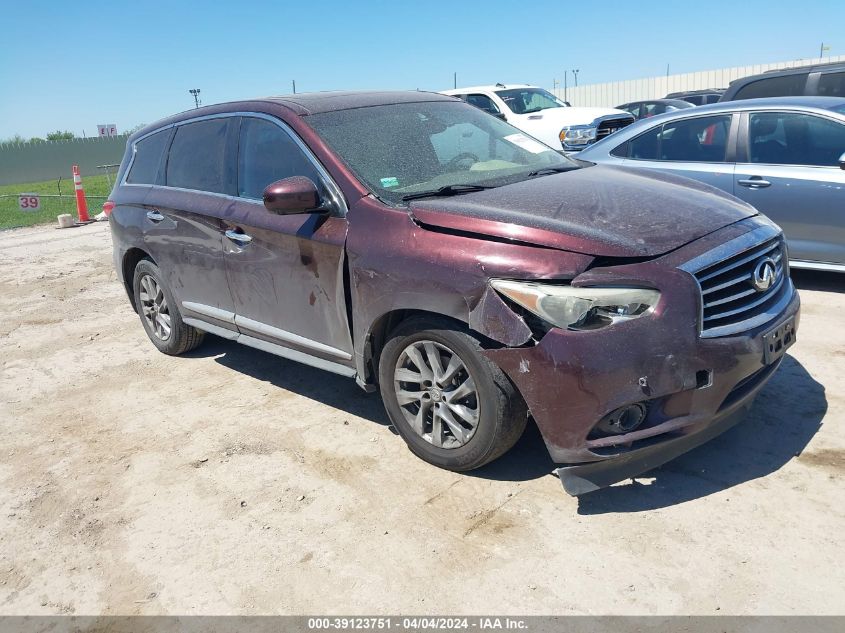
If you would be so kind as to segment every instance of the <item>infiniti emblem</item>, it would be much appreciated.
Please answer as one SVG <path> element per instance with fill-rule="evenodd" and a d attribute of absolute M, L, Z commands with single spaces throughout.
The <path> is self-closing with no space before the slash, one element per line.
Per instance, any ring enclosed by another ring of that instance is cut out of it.
<path fill-rule="evenodd" d="M 765 257 L 757 262 L 751 280 L 752 286 L 759 292 L 763 292 L 767 290 L 774 284 L 776 276 L 776 266 L 774 260 L 769 257 Z"/>

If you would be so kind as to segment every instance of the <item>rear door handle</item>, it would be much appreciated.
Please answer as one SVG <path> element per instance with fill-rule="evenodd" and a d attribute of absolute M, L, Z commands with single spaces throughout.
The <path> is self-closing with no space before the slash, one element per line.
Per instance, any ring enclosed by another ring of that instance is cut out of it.
<path fill-rule="evenodd" d="M 737 181 L 738 184 L 745 187 L 754 188 L 762 188 L 769 187 L 772 183 L 758 176 L 753 176 L 747 179 L 741 179 Z"/>
<path fill-rule="evenodd" d="M 147 211 L 146 216 L 151 222 L 157 223 L 164 220 L 164 216 L 160 213 L 156 211 Z"/>
<path fill-rule="evenodd" d="M 245 245 L 251 242 L 253 238 L 245 233 L 238 232 L 232 229 L 230 229 L 225 231 L 225 236 L 231 240 L 235 241 L 241 245 Z"/>

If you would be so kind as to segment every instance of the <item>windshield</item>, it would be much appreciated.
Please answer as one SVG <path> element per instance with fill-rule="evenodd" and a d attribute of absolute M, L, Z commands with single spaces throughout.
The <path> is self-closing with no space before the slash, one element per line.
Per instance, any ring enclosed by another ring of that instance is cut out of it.
<path fill-rule="evenodd" d="M 515 114 L 526 114 L 552 108 L 568 107 L 566 103 L 558 99 L 550 93 L 545 90 L 538 88 L 523 88 L 521 89 L 509 89 L 496 91 L 496 93 Z"/>
<path fill-rule="evenodd" d="M 376 196 L 394 204 L 405 204 L 404 196 L 452 187 L 451 194 L 466 190 L 466 186 L 498 186 L 526 179 L 538 172 L 577 169 L 578 164 L 504 122 L 462 102 L 454 101 L 416 102 L 342 110 L 311 115 L 306 120 Z"/>

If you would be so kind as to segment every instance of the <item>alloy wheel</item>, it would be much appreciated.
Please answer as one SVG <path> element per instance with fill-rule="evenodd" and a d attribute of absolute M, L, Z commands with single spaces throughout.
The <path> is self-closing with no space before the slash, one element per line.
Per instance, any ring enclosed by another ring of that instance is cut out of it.
<path fill-rule="evenodd" d="M 465 445 L 474 435 L 479 421 L 480 405 L 475 382 L 466 365 L 456 353 L 440 343 L 428 340 L 421 340 L 409 344 L 398 358 L 394 373 L 394 389 L 401 412 L 415 433 L 437 448 L 452 449 Z"/>
<path fill-rule="evenodd" d="M 143 317 L 147 323 L 151 332 L 161 341 L 167 341 L 171 335 L 171 318 L 165 296 L 161 287 L 151 275 L 144 275 L 140 280 L 140 298 Z"/>

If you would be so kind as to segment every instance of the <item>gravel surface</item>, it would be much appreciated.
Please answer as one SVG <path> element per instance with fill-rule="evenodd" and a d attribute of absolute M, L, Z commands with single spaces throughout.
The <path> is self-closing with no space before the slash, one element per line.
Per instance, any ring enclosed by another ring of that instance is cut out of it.
<path fill-rule="evenodd" d="M 512 453 L 476 473 L 456 474 L 433 468 L 414 457 L 390 428 L 378 397 L 361 392 L 355 382 L 212 337 L 188 357 L 168 358 L 150 345 L 113 272 L 109 228 L 101 224 L 61 231 L 43 227 L 0 232 L 0 614 L 284 614 L 288 613 L 405 614 L 740 614 L 845 613 L 845 567 L 843 563 L 845 439 L 845 276 L 796 273 L 804 307 L 798 341 L 743 423 L 716 440 L 643 477 L 576 499 L 564 494 L 539 437 L 532 426 Z"/>

